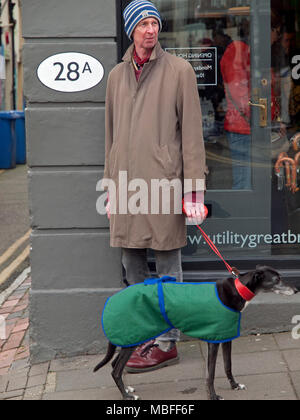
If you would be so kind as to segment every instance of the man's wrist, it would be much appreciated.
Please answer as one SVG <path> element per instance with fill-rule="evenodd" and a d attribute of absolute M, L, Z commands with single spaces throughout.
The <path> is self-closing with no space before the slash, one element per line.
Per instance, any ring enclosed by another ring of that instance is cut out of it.
<path fill-rule="evenodd" d="M 184 202 L 197 203 L 204 203 L 204 191 L 195 191 L 184 194 Z"/>

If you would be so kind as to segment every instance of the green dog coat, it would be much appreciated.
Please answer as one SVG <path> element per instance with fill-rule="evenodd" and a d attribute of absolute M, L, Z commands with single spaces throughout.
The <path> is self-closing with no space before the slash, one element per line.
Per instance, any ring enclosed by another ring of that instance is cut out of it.
<path fill-rule="evenodd" d="M 161 335 L 174 328 L 178 329 L 188 336 L 198 338 L 204 341 L 218 343 L 230 341 L 240 336 L 240 327 L 241 313 L 225 306 L 220 300 L 215 282 L 205 283 L 178 283 L 175 278 L 165 276 L 160 279 L 148 279 L 144 282 L 124 289 L 111 297 L 106 302 L 102 316 L 102 325 L 105 336 L 114 345 L 124 347 L 136 346 Z"/>

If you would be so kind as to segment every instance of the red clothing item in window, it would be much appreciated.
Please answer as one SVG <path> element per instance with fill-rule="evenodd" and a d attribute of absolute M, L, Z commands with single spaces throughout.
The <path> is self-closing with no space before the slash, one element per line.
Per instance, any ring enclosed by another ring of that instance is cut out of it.
<path fill-rule="evenodd" d="M 280 80 L 277 79 L 275 73 L 273 69 L 271 69 L 271 109 L 272 121 L 277 121 L 279 117 L 280 118 L 280 107 L 279 103 L 278 98 L 280 98 Z"/>
<path fill-rule="evenodd" d="M 227 109 L 224 126 L 226 131 L 242 134 L 250 134 L 251 131 L 250 124 L 251 113 L 249 103 L 251 92 L 250 82 L 251 78 L 250 67 L 250 47 L 244 41 L 233 41 L 227 48 L 221 60 L 221 69 L 227 102 Z"/>

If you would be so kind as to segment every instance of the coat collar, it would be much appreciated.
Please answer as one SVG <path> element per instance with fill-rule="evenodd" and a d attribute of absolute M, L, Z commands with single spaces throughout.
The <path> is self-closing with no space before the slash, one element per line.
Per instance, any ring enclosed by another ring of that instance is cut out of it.
<path fill-rule="evenodd" d="M 159 42 L 155 45 L 155 46 L 150 57 L 150 60 L 148 61 L 152 61 L 157 59 L 161 57 L 164 53 L 164 51 L 161 46 Z M 124 62 L 128 62 L 131 63 L 134 47 L 134 43 L 130 45 L 122 59 Z"/>

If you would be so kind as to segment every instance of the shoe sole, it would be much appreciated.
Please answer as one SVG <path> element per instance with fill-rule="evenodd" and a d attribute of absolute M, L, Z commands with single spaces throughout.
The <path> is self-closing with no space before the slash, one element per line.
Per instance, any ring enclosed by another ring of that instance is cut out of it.
<path fill-rule="evenodd" d="M 180 358 L 178 357 L 171 359 L 163 362 L 157 365 L 148 367 L 146 368 L 137 368 L 126 366 L 125 368 L 125 372 L 130 373 L 141 373 L 153 371 L 157 370 L 161 368 L 174 365 L 179 363 Z"/>

